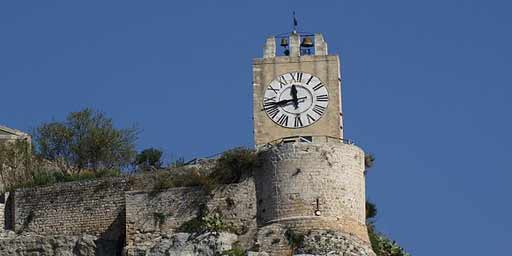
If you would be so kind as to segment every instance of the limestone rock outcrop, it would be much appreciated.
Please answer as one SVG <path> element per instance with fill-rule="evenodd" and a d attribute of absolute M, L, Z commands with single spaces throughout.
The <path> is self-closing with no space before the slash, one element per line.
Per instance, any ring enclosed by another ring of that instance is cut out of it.
<path fill-rule="evenodd" d="M 7 232 L 0 235 L 0 255 L 19 256 L 35 255 L 42 256 L 81 256 L 116 255 L 117 252 L 116 245 L 106 242 L 100 240 L 96 237 L 91 235 L 73 236 L 56 235 L 54 236 L 45 236 L 33 234 L 29 234 L 17 235 L 12 232 Z"/>
<path fill-rule="evenodd" d="M 212 233 L 208 232 L 197 236 L 192 234 L 186 233 L 165 234 L 137 246 L 133 246 L 125 247 L 124 251 L 124 255 L 129 256 L 166 256 L 170 255 L 175 256 L 213 256 L 220 255 L 224 252 L 232 249 L 232 245 L 237 241 L 237 235 L 225 232 L 217 233 Z"/>

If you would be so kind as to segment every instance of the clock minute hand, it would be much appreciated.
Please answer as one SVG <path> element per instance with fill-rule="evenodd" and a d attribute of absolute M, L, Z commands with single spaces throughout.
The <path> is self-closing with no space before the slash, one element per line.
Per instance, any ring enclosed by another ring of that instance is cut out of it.
<path fill-rule="evenodd" d="M 298 103 L 298 100 L 306 99 L 308 97 L 299 97 L 301 98 L 291 99 L 287 99 L 276 102 L 273 103 L 276 105 L 284 105 L 290 102 L 294 102 L 294 104 L 296 100 Z"/>
<path fill-rule="evenodd" d="M 282 100 L 278 102 L 274 103 L 277 105 L 283 105 L 289 102 L 293 101 L 293 99 L 285 99 L 287 100 Z"/>
<path fill-rule="evenodd" d="M 276 105 L 277 106 L 281 106 L 286 105 L 290 102 L 294 101 L 294 99 L 287 99 L 276 102 L 266 102 L 265 104 L 266 108 L 265 106 L 262 110 L 264 110 L 268 107 L 272 106 Z M 308 98 L 306 97 L 301 97 L 296 99 L 298 100 L 296 101 Z"/>

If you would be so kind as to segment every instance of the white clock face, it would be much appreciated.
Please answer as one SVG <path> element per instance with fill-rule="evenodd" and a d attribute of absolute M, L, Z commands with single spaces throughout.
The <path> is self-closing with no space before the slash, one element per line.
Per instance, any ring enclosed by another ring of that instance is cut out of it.
<path fill-rule="evenodd" d="M 292 128 L 301 128 L 311 125 L 319 120 L 323 116 L 327 109 L 329 97 L 325 84 L 319 78 L 307 73 L 299 72 L 285 73 L 271 81 L 265 92 L 263 100 L 263 108 L 267 115 L 271 119 L 277 124 L 283 127 Z"/>

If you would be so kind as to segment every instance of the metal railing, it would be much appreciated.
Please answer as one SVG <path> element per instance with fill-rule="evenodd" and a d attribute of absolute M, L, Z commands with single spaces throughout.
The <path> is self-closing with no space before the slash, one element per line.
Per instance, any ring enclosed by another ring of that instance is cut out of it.
<path fill-rule="evenodd" d="M 280 138 L 267 143 L 261 146 L 262 147 L 268 147 L 289 143 L 295 143 L 299 142 L 306 143 L 316 143 L 320 142 L 321 143 L 325 142 L 325 143 L 333 141 L 341 142 L 345 144 L 351 145 L 355 145 L 355 142 L 353 140 L 325 135 L 314 135 L 310 136 L 293 136 Z"/>

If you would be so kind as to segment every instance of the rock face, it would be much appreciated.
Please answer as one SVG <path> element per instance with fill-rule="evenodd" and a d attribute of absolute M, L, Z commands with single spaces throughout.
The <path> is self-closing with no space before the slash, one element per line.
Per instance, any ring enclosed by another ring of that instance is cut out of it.
<path fill-rule="evenodd" d="M 297 253 L 302 253 L 318 255 L 348 256 L 376 256 L 368 244 L 362 241 L 357 237 L 353 235 L 349 235 L 337 232 L 329 231 L 312 231 L 305 235 L 301 245 L 294 251 Z"/>
<path fill-rule="evenodd" d="M 207 233 L 196 236 L 186 233 L 165 234 L 150 241 L 148 241 L 143 245 L 129 247 L 125 247 L 124 254 L 127 256 L 166 256 L 170 255 L 175 256 L 213 256 L 220 255 L 224 252 L 231 249 L 233 244 L 237 241 L 237 235 L 229 233 L 222 232 L 220 233 Z"/>
<path fill-rule="evenodd" d="M 75 236 L 45 236 L 30 234 L 17 235 L 12 232 L 5 233 L 0 236 L 0 255 L 19 256 L 35 255 L 40 256 L 81 256 L 114 255 L 118 254 L 115 244 L 110 243 L 99 240 L 97 237 L 89 235 Z"/>
<path fill-rule="evenodd" d="M 281 224 L 272 224 L 259 229 L 257 235 L 255 247 L 257 247 L 259 252 L 263 252 L 267 255 L 277 256 L 284 255 L 321 256 L 325 255 L 336 256 L 375 256 L 369 244 L 361 239 L 357 236 L 352 234 L 347 234 L 339 231 L 325 230 L 311 230 L 305 233 L 299 233 Z M 251 254 L 255 256 L 259 254 Z"/>

